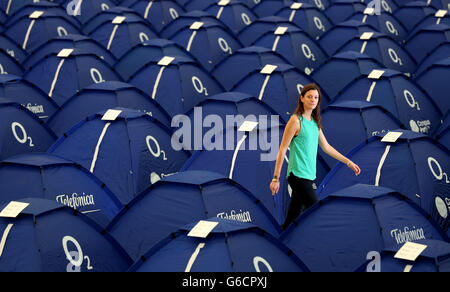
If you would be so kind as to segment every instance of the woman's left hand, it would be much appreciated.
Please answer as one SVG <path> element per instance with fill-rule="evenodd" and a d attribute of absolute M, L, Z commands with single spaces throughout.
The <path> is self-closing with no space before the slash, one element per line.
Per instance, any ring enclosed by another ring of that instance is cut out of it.
<path fill-rule="evenodd" d="M 356 164 L 352 162 L 351 161 L 348 165 L 348 167 L 352 169 L 355 173 L 356 177 L 357 176 L 361 173 L 361 171 L 360 167 Z"/>

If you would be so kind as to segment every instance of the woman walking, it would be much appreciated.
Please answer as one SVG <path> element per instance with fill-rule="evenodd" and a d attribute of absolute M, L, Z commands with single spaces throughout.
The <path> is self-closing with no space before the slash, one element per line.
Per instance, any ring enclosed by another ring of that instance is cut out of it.
<path fill-rule="evenodd" d="M 361 171 L 358 165 L 357 165 L 334 149 L 327 141 L 322 130 L 320 111 L 320 103 L 322 98 L 319 87 L 315 84 L 308 84 L 303 89 L 299 98 L 297 108 L 287 124 L 284 133 L 278 154 L 273 179 L 270 186 L 273 196 L 279 191 L 279 180 L 283 162 L 288 146 L 290 149 L 289 161 L 287 175 L 288 182 L 292 190 L 291 201 L 289 207 L 288 213 L 282 228 L 284 230 L 303 212 L 318 201 L 315 189 L 314 181 L 316 177 L 317 151 L 319 145 L 326 154 L 343 163 L 358 175 Z"/>

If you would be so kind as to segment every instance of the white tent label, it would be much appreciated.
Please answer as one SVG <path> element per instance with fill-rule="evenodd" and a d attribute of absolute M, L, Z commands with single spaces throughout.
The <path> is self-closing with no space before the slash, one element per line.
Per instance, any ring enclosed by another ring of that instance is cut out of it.
<path fill-rule="evenodd" d="M 0 217 L 16 218 L 29 204 L 30 203 L 25 203 L 21 202 L 11 201 L 0 213 Z"/>
<path fill-rule="evenodd" d="M 120 115 L 122 111 L 120 110 L 113 110 L 111 109 L 107 111 L 102 118 L 102 120 L 107 121 L 115 121 L 119 115 Z"/>
<path fill-rule="evenodd" d="M 209 234 L 219 223 L 217 222 L 213 222 L 201 220 L 198 223 L 194 228 L 193 227 L 187 236 L 194 237 L 206 238 Z"/>
<path fill-rule="evenodd" d="M 395 143 L 398 139 L 403 133 L 401 132 L 389 132 L 389 133 L 385 135 L 381 141 L 382 142 L 388 142 Z"/>
<path fill-rule="evenodd" d="M 420 254 L 427 248 L 427 245 L 420 244 L 411 242 L 406 242 L 398 251 L 395 255 L 394 258 L 407 260 L 411 261 L 415 261 Z"/>

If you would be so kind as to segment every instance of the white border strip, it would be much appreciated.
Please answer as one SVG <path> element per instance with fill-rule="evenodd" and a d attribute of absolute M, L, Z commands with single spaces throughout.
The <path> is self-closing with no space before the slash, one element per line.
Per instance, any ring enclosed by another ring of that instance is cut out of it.
<path fill-rule="evenodd" d="M 95 166 L 98 156 L 100 146 L 105 135 L 107 130 L 111 124 L 112 123 L 107 123 L 103 129 L 96 146 L 93 158 L 90 169 L 90 172 L 93 173 L 94 171 Z"/>

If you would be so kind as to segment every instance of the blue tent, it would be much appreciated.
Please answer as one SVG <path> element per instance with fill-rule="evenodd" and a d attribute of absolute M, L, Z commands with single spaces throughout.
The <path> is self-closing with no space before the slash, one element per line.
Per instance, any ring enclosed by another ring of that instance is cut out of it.
<path fill-rule="evenodd" d="M 348 18 L 349 21 L 353 20 L 367 24 L 373 27 L 378 32 L 383 33 L 389 36 L 400 44 L 402 45 L 408 36 L 408 32 L 401 22 L 394 17 L 391 13 L 382 11 L 380 15 L 374 14 L 365 14 L 361 12 L 358 12 Z"/>
<path fill-rule="evenodd" d="M 345 154 L 357 146 L 362 142 L 367 140 L 377 134 L 400 128 L 401 124 L 399 120 L 380 106 L 362 101 L 338 101 L 329 105 L 322 113 L 322 121 L 323 131 L 329 143 L 340 152 Z M 319 153 L 323 153 L 322 156 L 331 169 L 338 161 L 325 154 L 319 148 Z M 340 121 L 344 121 L 349 126 L 341 126 L 337 125 Z"/>
<path fill-rule="evenodd" d="M 16 42 L 7 36 L 2 33 L 0 36 L 0 49 L 2 49 L 8 53 L 9 55 L 13 57 L 21 63 L 27 58 L 28 54 L 28 53 L 21 48 Z"/>
<path fill-rule="evenodd" d="M 349 19 L 352 15 L 358 12 L 363 12 L 367 5 L 358 0 L 335 0 L 337 1 L 332 1 L 332 3 L 324 12 L 334 24 L 338 24 Z"/>
<path fill-rule="evenodd" d="M 443 231 L 447 233 L 448 236 L 450 236 L 450 215 L 449 217 L 450 209 L 450 186 L 448 181 L 440 181 L 436 180 L 434 184 L 434 188 L 433 195 L 429 198 L 430 212 L 431 217 L 440 225 Z"/>
<path fill-rule="evenodd" d="M 153 61 L 148 63 L 127 81 L 146 93 L 158 102 L 169 114 L 172 117 L 176 115 L 185 113 L 207 97 L 220 93 L 224 91 L 221 85 L 214 79 L 197 63 L 184 57 L 174 56 L 173 61 L 166 65 L 162 62 L 160 66 L 158 61 Z"/>
<path fill-rule="evenodd" d="M 358 184 L 351 187 L 335 192 L 319 202 L 302 214 L 279 239 L 298 256 L 314 272 L 353 272 L 366 260 L 367 256 L 374 252 L 378 252 L 387 247 L 393 246 L 400 247 L 407 241 L 415 241 L 424 239 L 447 240 L 447 236 L 439 228 L 434 221 L 430 220 L 425 212 L 407 198 L 392 189 L 367 185 Z"/>
<path fill-rule="evenodd" d="M 205 239 L 188 236 L 189 232 L 195 227 L 196 223 L 185 226 L 160 242 L 133 265 L 129 271 L 134 272 L 239 272 L 309 272 L 309 270 L 298 257 L 293 254 L 275 238 L 269 235 L 259 228 L 251 224 L 213 218 L 205 221 L 219 223 Z"/>
<path fill-rule="evenodd" d="M 151 27 L 149 23 L 140 17 L 136 16 L 132 17 L 128 17 L 120 19 L 120 15 L 118 17 L 111 20 L 106 20 L 92 32 L 89 36 L 100 43 L 118 59 L 119 59 L 134 46 L 154 38 L 158 37 Z"/>
<path fill-rule="evenodd" d="M 137 19 L 141 20 L 142 18 L 138 12 L 130 8 L 124 7 L 114 7 L 107 10 L 103 11 L 99 13 L 95 16 L 90 19 L 83 27 L 83 31 L 85 35 L 89 35 L 105 22 L 110 22 L 118 16 L 129 18 Z"/>
<path fill-rule="evenodd" d="M 113 1 L 107 0 L 88 0 L 90 1 L 82 0 L 80 2 L 69 0 L 55 0 L 62 4 L 66 10 L 69 15 L 73 16 L 77 19 L 83 24 L 85 24 L 91 19 L 100 13 L 116 6 Z"/>
<path fill-rule="evenodd" d="M 340 189 L 358 183 L 371 184 L 391 188 L 405 195 L 428 213 L 434 208 L 431 203 L 433 195 L 435 180 L 444 181 L 450 168 L 450 158 L 448 149 L 427 136 L 413 132 L 398 129 L 392 132 L 403 133 L 396 142 L 383 142 L 382 139 L 386 133 L 375 136 L 360 144 L 346 156 L 359 165 L 362 171 L 359 176 L 355 176 L 351 170 L 341 163 L 335 166 L 319 187 L 317 193 L 320 199 Z"/>
<path fill-rule="evenodd" d="M 254 6 L 251 8 L 256 15 L 260 18 L 271 16 L 276 14 L 276 12 L 285 7 L 289 6 L 294 2 L 291 0 L 266 0 L 264 1 L 252 1 Z M 249 2 L 251 1 L 246 1 Z"/>
<path fill-rule="evenodd" d="M 437 9 L 429 5 L 425 2 L 419 1 L 414 1 L 403 5 L 396 10 L 393 15 L 403 24 L 408 31 L 410 31 L 428 15 L 434 15 Z"/>
<path fill-rule="evenodd" d="M 7 52 L 2 49 L 0 49 L 0 75 L 12 74 L 13 75 L 22 76 L 23 72 L 23 69 L 21 65 L 14 57 L 10 56 Z"/>
<path fill-rule="evenodd" d="M 108 81 L 121 81 L 120 76 L 115 72 L 111 68 L 108 64 L 95 54 L 82 51 L 79 49 L 74 49 L 68 57 L 64 56 L 58 57 L 59 53 L 50 53 L 47 57 L 42 59 L 30 70 L 25 73 L 24 79 L 36 85 L 50 96 L 58 105 L 62 105 L 72 96 L 82 89 L 92 84 Z"/>
<path fill-rule="evenodd" d="M 65 9 L 64 9 L 58 4 L 52 2 L 46 1 L 35 2 L 26 4 L 26 5 L 10 15 L 5 23 L 5 27 L 8 27 L 17 20 L 24 16 L 28 16 L 35 11 L 46 11 L 60 16 L 72 24 L 78 29 L 82 28 L 81 27 L 81 23 L 75 18 L 68 15 Z M 13 2 L 19 2 L 17 1 L 10 1 Z"/>
<path fill-rule="evenodd" d="M 348 20 L 350 21 L 343 22 L 334 26 L 323 34 L 318 41 L 318 42 L 326 53 L 330 56 L 332 56 L 337 53 L 338 49 L 348 41 L 354 38 L 354 37 L 362 35 L 365 32 L 375 32 L 375 28 L 368 24 L 353 20 Z"/>
<path fill-rule="evenodd" d="M 34 3 L 36 1 L 34 0 L 18 0 L 14 1 L 1 1 L 0 4 L 0 9 L 3 10 L 8 17 L 15 14 L 18 11 L 24 7 Z"/>
<path fill-rule="evenodd" d="M 366 37 L 364 34 L 357 36 L 350 40 L 339 49 L 339 52 L 354 51 L 367 55 L 375 59 L 385 67 L 391 69 L 399 71 L 403 73 L 411 74 L 415 72 L 416 68 L 416 60 L 412 55 L 412 53 L 405 50 L 397 43 L 385 34 L 375 32 Z"/>
<path fill-rule="evenodd" d="M 40 46 L 55 37 L 71 34 L 80 34 L 78 28 L 61 16 L 50 12 L 37 10 L 28 15 L 23 16 L 9 26 L 9 28 L 3 33 L 15 41 L 24 50 L 29 53 L 31 53 Z"/>
<path fill-rule="evenodd" d="M 244 46 L 253 46 L 257 39 L 264 35 L 268 31 L 274 31 L 280 26 L 284 27 L 288 27 L 288 29 L 293 30 L 298 29 L 298 27 L 287 19 L 281 17 L 273 16 L 261 18 L 251 24 L 240 31 L 238 37 Z"/>
<path fill-rule="evenodd" d="M 55 134 L 35 115 L 23 106 L 19 104 L 3 98 L 0 98 L 0 122 L 2 135 L 0 138 L 0 160 L 19 154 L 35 152 L 46 152 L 49 147 L 53 144 L 56 139 Z"/>
<path fill-rule="evenodd" d="M 241 42 L 236 39 L 233 34 L 228 32 L 223 25 L 219 25 L 210 23 L 202 23 L 201 27 L 194 27 L 196 23 L 193 23 L 191 27 L 186 27 L 180 30 L 170 38 L 175 42 L 182 46 L 189 52 L 196 56 L 200 63 L 207 71 L 211 71 L 217 64 L 238 50 L 242 48 Z"/>
<path fill-rule="evenodd" d="M 290 195 L 286 177 L 287 167 L 287 163 L 283 163 L 280 178 L 280 191 L 273 197 L 269 186 L 274 174 L 276 157 L 278 150 L 284 131 L 284 126 L 280 125 L 268 124 L 269 117 L 253 117 L 249 116 L 246 120 L 258 123 L 257 127 L 250 132 L 238 131 L 244 122 L 244 118 L 233 121 L 234 126 L 227 123 L 225 129 L 202 141 L 204 149 L 195 152 L 182 168 L 181 171 L 192 170 L 203 170 L 217 172 L 234 180 L 254 194 L 276 219 L 280 225 L 283 223 L 289 205 Z M 287 162 L 289 157 L 289 150 L 284 158 Z"/>
<path fill-rule="evenodd" d="M 277 68 L 270 74 L 260 73 L 265 66 L 257 68 L 257 70 L 250 72 L 248 76 L 244 78 L 235 86 L 234 90 L 254 95 L 274 109 L 286 123 L 289 120 L 297 106 L 299 97 L 304 86 L 315 82 L 312 79 L 294 67 L 286 64 L 269 64 Z M 321 106 L 321 108 L 325 108 L 329 102 L 327 97 L 323 95 Z"/>
<path fill-rule="evenodd" d="M 70 208 L 50 200 L 30 198 L 18 201 L 30 204 L 15 218 L 0 217 L 0 228 L 7 243 L 2 247 L 2 259 L 0 263 L 0 270 L 6 272 L 122 272 L 127 270 L 132 263 L 130 258 L 123 249 L 108 233 L 104 231 L 94 222 L 84 215 L 74 211 Z M 2 210 L 8 203 L 0 206 Z"/>
<path fill-rule="evenodd" d="M 218 3 L 217 2 L 216 0 L 187 0 L 183 5 L 186 11 L 190 12 L 193 11 L 203 11 L 209 6 L 214 3 Z M 180 1 L 178 0 L 177 0 L 178 2 Z"/>
<path fill-rule="evenodd" d="M 407 260 L 394 258 L 399 249 L 397 246 L 383 249 L 378 255 L 379 257 L 379 272 L 388 273 L 415 272 L 450 272 L 450 244 L 446 242 L 437 240 L 419 240 L 418 244 L 426 245 L 426 248 L 415 261 L 411 261 Z M 375 268 L 372 261 L 368 261 L 355 272 L 372 272 Z"/>
<path fill-rule="evenodd" d="M 334 27 L 330 19 L 316 6 L 312 4 L 303 3 L 300 9 L 289 7 L 285 7 L 278 11 L 275 15 L 281 17 L 288 19 L 300 28 L 310 35 L 310 37 L 316 40 L 320 38 L 324 33 Z"/>
<path fill-rule="evenodd" d="M 440 45 L 450 41 L 450 26 L 443 24 L 438 25 L 434 24 L 421 29 L 414 34 L 410 36 L 405 44 L 405 48 L 415 59 L 418 64 L 431 52 Z"/>
<path fill-rule="evenodd" d="M 75 126 L 55 143 L 48 152 L 78 163 L 90 171 L 106 184 L 124 205 L 138 194 L 160 178 L 178 171 L 190 155 L 184 151 L 175 151 L 171 145 L 172 131 L 145 113 L 123 108 L 114 108 L 121 111 L 119 115 L 114 121 L 102 120 L 105 112 L 90 116 Z"/>
<path fill-rule="evenodd" d="M 158 33 L 166 26 L 176 19 L 181 15 L 185 13 L 185 9 L 175 1 L 171 0 L 159 0 L 155 1 L 135 0 L 126 0 L 120 5 L 132 8 L 136 11 L 145 19 L 151 23 L 155 30 Z"/>
<path fill-rule="evenodd" d="M 104 83 L 94 84 L 87 87 L 72 97 L 65 103 L 61 107 L 46 123 L 55 133 L 59 137 L 72 128 L 72 127 L 85 118 L 100 111 L 118 107 L 130 108 L 144 112 L 156 119 L 169 128 L 171 124 L 170 117 L 166 111 L 156 102 L 147 95 L 130 84 L 114 81 L 102 82 Z"/>
<path fill-rule="evenodd" d="M 433 63 L 442 60 L 446 58 L 450 55 L 450 41 L 441 44 L 437 46 L 434 50 L 429 53 L 429 56 L 425 57 L 422 62 L 419 63 L 415 72 L 413 75 L 413 79 L 414 78 L 419 75 L 429 67 L 433 65 Z"/>
<path fill-rule="evenodd" d="M 216 24 L 225 26 L 223 22 L 219 20 L 213 15 L 207 12 L 201 11 L 194 11 L 182 14 L 176 19 L 170 23 L 165 26 L 159 34 L 162 38 L 171 39 L 173 35 L 177 33 L 180 30 L 184 28 L 189 27 L 195 22 L 199 22 Z"/>
<path fill-rule="evenodd" d="M 69 206 L 88 216 L 98 224 L 105 227 L 121 209 L 122 205 L 112 192 L 99 180 L 92 174 L 75 163 L 49 154 L 32 153 L 16 156 L 3 160 L 0 164 L 0 192 L 1 194 L 0 203 L 5 203 L 27 197 L 35 196 L 39 198 L 52 200 L 64 205 Z M 20 180 L 16 179 L 20 176 Z"/>
<path fill-rule="evenodd" d="M 450 26 L 450 15 L 447 10 L 445 15 L 444 16 L 438 15 L 437 17 L 435 13 L 434 15 L 431 14 L 426 17 L 420 22 L 410 31 L 409 35 L 414 35 L 419 31 L 424 28 L 431 25 L 442 24 L 449 26 Z"/>
<path fill-rule="evenodd" d="M 40 60 L 44 58 L 48 55 L 52 53 L 59 53 L 62 49 L 69 48 L 79 49 L 81 51 L 92 53 L 98 56 L 111 66 L 114 66 L 117 61 L 115 57 L 96 41 L 85 36 L 79 35 L 66 35 L 68 36 L 63 36 L 52 39 L 38 48 L 30 55 L 23 61 L 24 68 L 28 69 L 36 65 Z"/>
<path fill-rule="evenodd" d="M 280 35 L 278 31 L 279 27 L 270 29 L 263 35 L 254 42 L 255 46 L 265 47 L 284 56 L 290 63 L 302 71 L 309 75 L 314 70 L 326 61 L 328 57 L 326 53 L 316 41 L 311 38 L 308 34 L 299 28 L 286 27 L 287 31 Z"/>
<path fill-rule="evenodd" d="M 194 221 L 214 217 L 251 223 L 261 228 L 273 236 L 278 237 L 281 229 L 271 215 L 251 193 L 233 181 L 213 172 L 197 171 L 190 171 L 179 173 L 165 178 L 154 185 L 149 189 L 143 192 L 128 204 L 128 208 L 124 208 L 116 217 L 107 228 L 114 238 L 125 248 L 132 258 L 136 260 L 161 240 L 184 225 Z"/>
<path fill-rule="evenodd" d="M 213 3 L 203 10 L 213 15 L 216 15 L 217 19 L 221 20 L 225 25 L 231 29 L 236 37 L 240 31 L 258 19 L 258 18 L 242 1 L 238 0 L 231 0 L 228 4 L 222 6 L 217 3 Z"/>
<path fill-rule="evenodd" d="M 448 93 L 450 89 L 448 80 L 450 64 L 450 58 L 446 58 L 435 62 L 424 71 L 418 75 L 414 79 L 430 96 L 440 108 L 444 115 L 450 108 L 450 100 L 448 97 Z"/>
<path fill-rule="evenodd" d="M 450 112 L 447 112 L 447 113 L 443 119 L 443 123 L 442 124 L 433 135 L 435 138 L 437 140 L 443 145 L 448 148 L 450 148 Z"/>
<path fill-rule="evenodd" d="M 230 91 L 239 81 L 247 76 L 251 72 L 268 64 L 289 64 L 289 62 L 281 55 L 266 48 L 258 47 L 247 47 L 237 51 L 232 55 L 218 64 L 216 68 L 212 71 L 212 75 L 224 86 L 225 90 Z"/>
<path fill-rule="evenodd" d="M 405 128 L 415 131 L 427 134 L 433 133 L 439 125 L 442 114 L 437 103 L 433 102 L 429 95 L 413 81 L 407 78 L 399 72 L 393 70 L 383 69 L 381 77 L 376 79 L 370 75 L 373 71 L 367 71 L 360 77 L 342 90 L 342 93 L 336 96 L 334 100 L 354 100 L 365 101 L 380 105 L 400 120 L 403 124 Z"/>
<path fill-rule="evenodd" d="M 159 61 L 165 56 L 179 56 L 191 59 L 195 62 L 196 58 L 192 54 L 186 51 L 183 47 L 172 41 L 164 39 L 152 39 L 134 47 L 128 52 L 116 63 L 115 70 L 121 75 L 124 80 L 127 80 L 146 64 L 152 61 Z"/>
<path fill-rule="evenodd" d="M 349 51 L 347 52 L 339 53 L 330 58 L 327 62 L 323 64 L 313 72 L 311 77 L 316 81 L 321 88 L 322 91 L 326 92 L 332 101 L 338 93 L 362 74 L 365 72 L 375 69 L 379 69 L 383 67 L 378 61 L 364 54 L 360 54 L 359 52 Z"/>
<path fill-rule="evenodd" d="M 11 75 L 0 75 L 0 97 L 9 99 L 20 104 L 32 112 L 45 122 L 58 109 L 58 105 L 41 90 L 39 88 L 25 80 L 17 76 Z"/>

